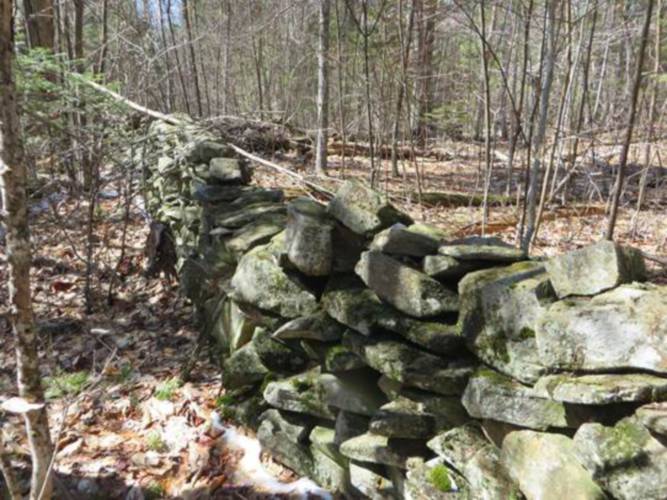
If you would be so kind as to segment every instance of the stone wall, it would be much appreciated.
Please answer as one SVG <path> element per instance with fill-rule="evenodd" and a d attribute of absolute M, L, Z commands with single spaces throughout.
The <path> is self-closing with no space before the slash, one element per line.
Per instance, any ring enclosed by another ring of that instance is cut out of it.
<path fill-rule="evenodd" d="M 641 253 L 606 241 L 544 262 L 532 260 L 495 238 L 469 238 L 452 242 L 441 229 L 414 223 L 379 194 L 354 181 L 345 182 L 327 206 L 307 198 L 284 200 L 281 191 L 251 187 L 249 166 L 195 126 L 178 129 L 156 122 L 154 150 L 160 157 L 147 171 L 148 205 L 158 218 L 170 224 L 179 248 L 182 289 L 195 305 L 201 327 L 219 346 L 223 368 L 225 415 L 255 428 L 260 442 L 276 459 L 334 492 L 352 497 L 430 499 L 445 498 L 503 499 L 666 499 L 667 491 L 667 405 L 658 403 L 667 399 L 667 288 L 645 283 Z"/>

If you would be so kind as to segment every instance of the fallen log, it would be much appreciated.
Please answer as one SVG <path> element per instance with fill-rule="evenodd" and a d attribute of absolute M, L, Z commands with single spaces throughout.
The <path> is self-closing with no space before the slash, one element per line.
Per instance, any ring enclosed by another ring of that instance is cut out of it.
<path fill-rule="evenodd" d="M 397 158 L 403 160 L 413 160 L 417 157 L 437 159 L 435 160 L 442 161 L 453 159 L 453 155 L 448 151 L 443 148 L 433 148 L 429 149 L 415 148 L 411 146 L 399 146 L 396 150 Z M 327 147 L 328 154 L 348 157 L 359 156 L 370 156 L 370 147 L 367 143 L 351 142 L 330 142 Z M 389 145 L 380 145 L 375 148 L 374 154 L 381 159 L 392 159 L 392 147 Z"/>
<path fill-rule="evenodd" d="M 452 207 L 459 206 L 482 206 L 484 202 L 484 198 L 483 194 L 479 194 L 450 191 L 443 191 L 441 192 L 423 192 L 421 196 L 421 200 L 424 205 Z M 489 194 L 487 202 L 489 206 L 509 205 L 512 201 L 510 197 L 501 195 Z"/>

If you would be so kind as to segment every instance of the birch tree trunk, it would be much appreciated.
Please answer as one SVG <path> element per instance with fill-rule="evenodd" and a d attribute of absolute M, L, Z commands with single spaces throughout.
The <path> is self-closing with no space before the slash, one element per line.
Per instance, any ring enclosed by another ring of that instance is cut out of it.
<path fill-rule="evenodd" d="M 13 27 L 14 13 L 12 0 L 0 0 L 0 168 L 2 175 L 0 186 L 4 208 L 2 217 L 6 230 L 6 247 L 9 276 L 8 284 L 10 317 L 12 325 L 17 359 L 17 378 L 19 395 L 30 402 L 41 403 L 44 399 L 38 364 L 37 341 L 33 321 L 30 284 L 31 253 L 26 194 L 26 173 L 21 152 L 15 85 L 12 72 L 13 50 Z M 25 414 L 25 422 L 32 458 L 31 499 L 51 497 L 52 483 L 48 473 L 52 452 L 46 409 L 42 408 Z"/>
<path fill-rule="evenodd" d="M 329 94 L 328 61 L 329 45 L 330 0 L 320 0 L 319 5 L 319 39 L 318 62 L 317 121 L 316 157 L 315 168 L 317 174 L 322 175 L 326 172 L 327 158 L 328 122 Z"/>

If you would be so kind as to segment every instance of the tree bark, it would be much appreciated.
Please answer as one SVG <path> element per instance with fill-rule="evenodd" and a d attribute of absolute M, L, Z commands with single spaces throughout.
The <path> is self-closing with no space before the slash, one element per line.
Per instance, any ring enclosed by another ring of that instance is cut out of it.
<path fill-rule="evenodd" d="M 55 31 L 54 22 L 54 9 L 53 0 L 24 0 L 24 9 L 28 31 L 28 39 L 31 48 L 45 48 L 53 51 L 54 45 L 54 35 Z"/>
<path fill-rule="evenodd" d="M 198 114 L 199 118 L 203 116 L 203 109 L 201 91 L 200 87 L 194 42 L 192 34 L 192 24 L 190 18 L 190 14 L 189 5 L 187 0 L 182 0 L 182 12 L 186 27 L 186 32 L 190 56 L 190 63 L 197 106 Z"/>
<path fill-rule="evenodd" d="M 37 341 L 33 320 L 30 283 L 31 252 L 26 191 L 26 174 L 19 136 L 19 124 L 15 86 L 12 68 L 13 54 L 13 0 L 0 0 L 0 166 L 2 170 L 2 180 L 0 184 L 4 206 L 3 218 L 6 231 L 6 248 L 9 278 L 9 314 L 14 335 L 17 364 L 17 379 L 19 395 L 31 403 L 42 403 L 44 398 L 38 364 Z M 25 422 L 32 459 L 31 499 L 51 498 L 52 482 L 48 474 L 52 451 L 46 408 L 25 413 Z"/>
<path fill-rule="evenodd" d="M 617 175 L 612 196 L 612 201 L 605 238 L 612 241 L 616 223 L 620 199 L 623 188 L 623 185 L 628 156 L 634 128 L 638 98 L 641 85 L 643 64 L 645 57 L 645 51 L 648 40 L 652 13 L 654 5 L 654 0 L 648 0 L 648 2 L 644 24 L 641 37 L 638 59 L 632 92 L 630 113 L 627 130 L 621 153 Z"/>
<path fill-rule="evenodd" d="M 402 24 L 402 0 L 399 0 L 399 27 L 401 47 L 401 79 L 399 85 L 392 135 L 392 152 L 391 156 L 392 170 L 392 176 L 397 177 L 400 175 L 398 167 L 398 138 L 400 130 L 400 123 L 404 96 L 407 94 L 409 57 L 414 23 L 415 11 L 415 5 L 418 0 L 413 0 L 411 5 L 407 29 L 407 33 L 403 33 Z"/>
<path fill-rule="evenodd" d="M 547 23 L 545 40 L 546 46 L 544 56 L 544 69 L 541 73 L 542 77 L 542 85 L 540 89 L 539 104 L 539 114 L 536 134 L 532 143 L 532 163 L 530 167 L 526 205 L 526 231 L 522 238 L 521 249 L 528 253 L 536 222 L 537 198 L 539 187 L 539 179 L 541 167 L 541 156 L 547 122 L 550 96 L 556 57 L 556 9 L 559 0 L 548 0 L 545 6 Z"/>
<path fill-rule="evenodd" d="M 320 0 L 319 7 L 319 39 L 318 62 L 318 84 L 317 103 L 318 113 L 317 122 L 316 156 L 315 169 L 316 173 L 321 175 L 325 173 L 327 164 L 328 119 L 329 97 L 329 89 L 328 66 L 329 42 L 330 0 Z"/>

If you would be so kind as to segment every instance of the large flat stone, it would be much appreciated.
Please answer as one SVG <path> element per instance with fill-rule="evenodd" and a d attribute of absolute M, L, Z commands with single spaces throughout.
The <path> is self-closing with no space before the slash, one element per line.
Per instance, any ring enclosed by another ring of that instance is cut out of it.
<path fill-rule="evenodd" d="M 471 273 L 464 277 L 459 284 L 460 307 L 459 326 L 469 348 L 482 360 L 496 369 L 526 383 L 533 383 L 545 370 L 540 362 L 535 337 L 535 329 L 538 321 L 545 309 L 555 298 L 543 266 L 534 262 L 521 262 L 505 267 L 498 267 Z"/>
<path fill-rule="evenodd" d="M 537 343 L 541 362 L 551 369 L 579 371 L 614 371 L 624 369 L 638 369 L 667 374 L 667 286 L 633 284 L 622 286 L 589 299 L 567 299 L 555 303 L 548 308 L 538 322 L 536 332 Z"/>
<path fill-rule="evenodd" d="M 380 337 L 368 338 L 349 331 L 344 336 L 343 343 L 350 348 L 358 355 L 372 368 L 389 377 L 406 385 L 445 395 L 454 395 L 461 394 L 468 378 L 474 369 L 474 363 L 472 359 L 464 357 L 448 359 L 436 356 L 394 340 L 384 339 Z"/>
<path fill-rule="evenodd" d="M 291 320 L 279 327 L 272 335 L 275 338 L 280 340 L 299 339 L 306 339 L 324 342 L 331 342 L 340 340 L 345 329 L 344 327 L 332 319 L 323 311 L 319 311 L 312 314 Z"/>
<path fill-rule="evenodd" d="M 360 461 L 387 465 L 405 468 L 407 459 L 416 456 L 423 456 L 428 452 L 422 441 L 401 439 L 394 439 L 370 433 L 366 433 L 343 442 L 340 447 L 340 452 L 349 458 Z"/>
<path fill-rule="evenodd" d="M 431 396 L 419 397 L 412 397 L 410 393 L 400 396 L 381 407 L 371 420 L 370 425 L 370 431 L 376 434 L 397 438 L 404 438 L 421 439 L 429 437 L 438 432 L 455 427 L 464 423 L 469 419 L 458 397 Z"/>
<path fill-rule="evenodd" d="M 307 414 L 335 421 L 337 409 L 372 416 L 386 400 L 377 387 L 375 380 L 369 378 L 367 373 L 352 372 L 344 374 L 321 373 L 319 367 L 302 374 L 269 383 L 264 390 L 264 399 L 273 406 L 284 410 Z"/>
<path fill-rule="evenodd" d="M 663 401 L 667 399 L 667 379 L 647 374 L 594 374 L 578 376 L 563 374 L 557 374 L 541 377 L 534 386 L 535 392 L 542 396 L 562 402 L 597 405 L 628 402 L 639 403 L 657 401 Z"/>
<path fill-rule="evenodd" d="M 610 241 L 601 242 L 549 259 L 545 264 L 555 291 L 560 298 L 572 295 L 594 295 L 622 284 L 634 281 L 643 281 L 646 276 L 646 270 L 641 252 L 634 248 L 622 246 Z"/>
<path fill-rule="evenodd" d="M 613 428 L 594 423 L 583 425 L 576 433 L 574 439 L 576 446 L 577 457 L 603 487 L 615 498 L 621 500 L 662 499 L 667 498 L 667 448 L 664 442 L 655 438 L 637 419 L 631 417 L 621 420 Z"/>
<path fill-rule="evenodd" d="M 342 276 L 335 276 L 329 281 L 322 297 L 322 305 L 326 312 L 337 321 L 365 335 L 369 335 L 378 330 L 378 318 L 388 315 L 397 318 L 396 314 L 392 312 L 391 308 L 382 303 L 376 294 L 371 290 L 365 288 L 360 280 L 354 277 Z"/>
<path fill-rule="evenodd" d="M 288 318 L 293 318 L 313 313 L 317 308 L 317 300 L 314 294 L 302 286 L 285 272 L 279 264 L 279 258 L 265 247 L 259 247 L 242 256 L 231 282 L 233 289 L 233 297 L 237 300 L 248 303 Z"/>
<path fill-rule="evenodd" d="M 256 246 L 266 243 L 273 237 L 285 229 L 286 215 L 279 213 L 268 213 L 257 218 L 252 222 L 236 230 L 229 235 L 223 236 L 223 240 L 227 249 L 238 258 Z"/>
<path fill-rule="evenodd" d="M 463 343 L 463 339 L 457 326 L 439 321 L 421 321 L 406 316 L 381 301 L 375 292 L 365 287 L 361 281 L 355 278 L 345 277 L 335 277 L 330 280 L 324 293 L 322 303 L 328 314 L 339 322 L 364 335 L 370 335 L 375 332 L 390 331 L 398 334 L 414 343 L 422 346 L 433 352 L 441 354 L 449 354 L 460 351 Z"/>
<path fill-rule="evenodd" d="M 502 460 L 509 471 L 511 477 L 516 481 L 527 500 L 604 500 L 606 496 L 600 487 L 595 483 L 591 474 L 578 462 L 573 441 L 567 436 L 529 431 L 511 432 L 505 439 L 502 448 Z"/>
<path fill-rule="evenodd" d="M 354 270 L 370 288 L 381 298 L 403 313 L 419 318 L 436 316 L 448 312 L 458 311 L 458 298 L 455 292 L 446 288 L 437 281 L 418 271 L 394 259 L 376 251 L 370 251 L 362 254 L 361 258 Z"/>
<path fill-rule="evenodd" d="M 470 237 L 441 244 L 438 250 L 439 254 L 456 258 L 462 261 L 487 261 L 501 263 L 511 263 L 526 259 L 526 255 L 519 249 L 511 246 L 503 242 L 497 238 Z"/>
<path fill-rule="evenodd" d="M 435 279 L 443 281 L 449 281 L 456 282 L 468 273 L 497 265 L 495 262 L 471 261 L 459 260 L 453 257 L 442 255 L 428 255 L 424 258 L 423 265 L 423 269 L 424 273 Z"/>
<path fill-rule="evenodd" d="M 376 234 L 370 246 L 370 249 L 393 255 L 419 257 L 437 253 L 439 241 L 427 235 L 412 231 L 402 224 L 396 224 Z"/>
<path fill-rule="evenodd" d="M 533 389 L 489 369 L 479 369 L 470 379 L 462 399 L 463 404 L 470 415 L 475 418 L 496 420 L 530 428 L 543 430 L 552 427 L 570 427 L 565 404 L 542 397 Z"/>
<path fill-rule="evenodd" d="M 371 235 L 382 229 L 390 226 L 398 222 L 408 224 L 412 222 L 409 216 L 400 212 L 380 193 L 367 187 L 359 181 L 351 180 L 344 183 L 329 203 L 328 212 L 355 233 L 363 235 Z"/>

